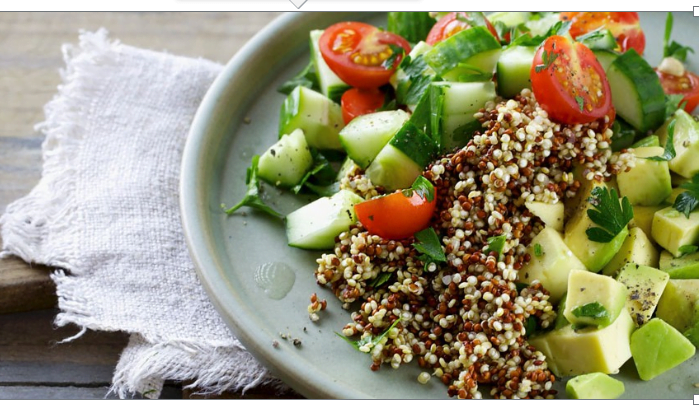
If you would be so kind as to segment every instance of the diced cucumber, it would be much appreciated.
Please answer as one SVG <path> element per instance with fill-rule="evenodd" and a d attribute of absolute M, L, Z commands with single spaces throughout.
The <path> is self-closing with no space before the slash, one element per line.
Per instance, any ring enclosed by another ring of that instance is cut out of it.
<path fill-rule="evenodd" d="M 483 25 L 463 30 L 448 38 L 438 43 L 429 51 L 424 54 L 425 61 L 435 72 L 439 76 L 448 81 L 459 81 L 460 77 L 477 74 L 490 74 L 494 72 L 501 49 L 500 44 L 494 36 Z"/>
<path fill-rule="evenodd" d="M 613 105 L 619 115 L 636 129 L 644 133 L 659 127 L 665 119 L 665 94 L 655 71 L 634 49 L 630 49 L 612 62 L 607 73 L 608 80 L 611 88 Z"/>
<path fill-rule="evenodd" d="M 270 147 L 259 159 L 258 172 L 259 177 L 267 182 L 276 186 L 291 187 L 299 183 L 305 174 L 313 166 L 313 157 L 304 137 L 302 130 L 296 129 L 292 133 L 283 135 L 280 140 Z"/>
<path fill-rule="evenodd" d="M 324 30 L 312 30 L 310 33 L 310 42 L 311 60 L 315 68 L 321 90 L 324 95 L 334 101 L 339 103 L 342 95 L 350 86 L 343 81 L 328 67 L 321 54 L 319 46 L 319 40 Z"/>
<path fill-rule="evenodd" d="M 496 99 L 495 86 L 492 81 L 482 82 L 456 83 L 450 82 L 434 82 L 431 87 L 432 121 L 431 125 L 432 134 L 436 141 L 440 143 L 442 150 L 451 151 L 456 147 L 465 145 L 469 138 L 456 137 L 455 132 L 460 128 L 474 121 L 474 114 L 484 107 L 485 103 Z"/>
<path fill-rule="evenodd" d="M 525 25 L 529 30 L 529 32 L 532 37 L 539 36 L 546 34 L 550 29 L 554 25 L 560 21 L 560 14 L 557 12 L 544 12 L 542 13 L 535 14 L 536 19 L 529 19 L 526 23 L 525 21 Z"/>
<path fill-rule="evenodd" d="M 507 48 L 503 51 L 498 60 L 497 69 L 498 94 L 505 98 L 510 98 L 516 96 L 525 88 L 531 89 L 531 83 L 530 74 L 533 63 L 534 56 L 537 48 L 526 46 L 515 46 Z"/>
<path fill-rule="evenodd" d="M 599 62 L 602 66 L 606 73 L 609 69 L 612 63 L 619 55 L 618 53 L 610 50 L 593 50 L 593 52 Z"/>
<path fill-rule="evenodd" d="M 280 117 L 279 135 L 289 134 L 297 129 L 303 130 L 306 141 L 310 147 L 318 149 L 326 149 L 343 150 L 342 146 L 339 140 L 338 133 L 344 127 L 341 106 L 319 93 L 303 86 L 298 86 L 287 96 L 281 108 Z"/>
<path fill-rule="evenodd" d="M 614 36 L 607 28 L 576 37 L 576 41 L 577 41 L 582 43 L 592 50 L 615 50 L 618 45 Z"/>
<path fill-rule="evenodd" d="M 506 26 L 510 28 L 515 27 L 528 21 L 531 15 L 531 12 L 494 12 L 487 15 L 488 20 L 493 24 L 500 22 Z"/>
<path fill-rule="evenodd" d="M 367 168 L 371 162 L 382 149 L 400 129 L 405 122 L 410 118 L 409 114 L 402 110 L 397 110 L 393 111 L 383 111 L 359 116 L 355 118 L 339 132 L 339 138 L 349 157 L 363 169 Z"/>
<path fill-rule="evenodd" d="M 634 143 L 631 147 L 632 148 L 651 147 L 660 146 L 660 141 L 658 136 L 656 135 L 651 135 Z"/>
<path fill-rule="evenodd" d="M 382 186 L 387 190 L 409 188 L 438 151 L 439 147 L 437 143 L 409 121 L 403 125 L 401 129 L 379 153 L 366 170 L 366 176 L 376 185 Z"/>
<path fill-rule="evenodd" d="M 387 31 L 401 36 L 409 42 L 413 43 L 417 43 L 425 39 L 436 22 L 435 19 L 430 16 L 429 12 L 389 12 L 387 18 Z"/>
<path fill-rule="evenodd" d="M 363 202 L 363 198 L 348 190 L 341 190 L 333 196 L 320 198 L 306 205 L 287 215 L 286 220 L 286 234 L 289 245 L 297 248 L 323 250 L 333 248 L 336 237 L 341 233 L 348 230 L 350 226 L 356 222 L 356 215 L 353 208 L 355 204 Z"/>

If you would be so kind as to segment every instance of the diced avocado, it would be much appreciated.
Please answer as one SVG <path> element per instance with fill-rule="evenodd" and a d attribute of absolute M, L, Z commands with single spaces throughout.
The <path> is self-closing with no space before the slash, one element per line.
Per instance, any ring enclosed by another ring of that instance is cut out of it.
<path fill-rule="evenodd" d="M 693 324 L 689 329 L 683 332 L 683 335 L 688 338 L 691 343 L 696 347 L 699 346 L 699 301 L 694 306 L 694 316 L 692 320 Z"/>
<path fill-rule="evenodd" d="M 286 216 L 286 233 L 289 246 L 307 249 L 333 249 L 336 237 L 342 232 L 348 230 L 350 226 L 356 222 L 356 215 L 353 206 L 364 201 L 361 197 L 348 190 L 342 190 L 330 197 L 323 197 L 303 206 Z"/>
<path fill-rule="evenodd" d="M 699 160 L 699 123 L 689 114 L 680 109 L 655 133 L 659 136 L 661 146 L 665 146 L 668 134 L 667 129 L 671 120 L 676 120 L 674 130 L 673 138 L 676 156 L 669 161 L 669 169 L 686 178 L 690 178 L 699 172 L 699 165 L 696 160 Z"/>
<path fill-rule="evenodd" d="M 676 258 L 667 251 L 663 251 L 660 256 L 659 265 L 660 269 L 668 273 L 671 279 L 699 279 L 699 252 L 684 255 Z"/>
<path fill-rule="evenodd" d="M 627 237 L 619 251 L 603 269 L 602 273 L 609 276 L 613 276 L 626 264 L 630 262 L 645 266 L 658 267 L 659 255 L 658 251 L 650 240 L 641 228 L 636 227 L 630 229 Z"/>
<path fill-rule="evenodd" d="M 680 280 L 670 279 L 667 284 L 656 309 L 656 316 L 668 323 L 681 332 L 688 330 L 695 324 L 694 319 L 696 312 L 697 303 L 699 302 L 699 280 Z"/>
<path fill-rule="evenodd" d="M 299 183 L 306 173 L 313 165 L 313 157 L 304 137 L 302 130 L 298 129 L 287 135 L 283 135 L 278 142 L 274 144 L 260 157 L 258 174 L 260 178 L 273 185 L 287 187 L 291 187 Z"/>
<path fill-rule="evenodd" d="M 560 329 L 570 324 L 563 313 L 565 309 L 566 301 L 566 293 L 561 298 L 557 308 L 557 312 L 556 319 L 554 323 L 554 330 Z"/>
<path fill-rule="evenodd" d="M 650 206 L 642 206 L 638 205 L 633 207 L 634 215 L 633 220 L 629 224 L 630 228 L 636 227 L 640 228 L 649 239 L 654 243 L 655 243 L 652 236 L 652 225 L 653 219 L 655 212 L 660 210 L 666 207 L 666 205 Z"/>
<path fill-rule="evenodd" d="M 648 157 L 659 156 L 664 153 L 664 149 L 660 147 L 642 147 L 633 150 L 636 158 L 634 167 L 628 171 L 622 171 L 617 176 L 617 180 L 620 196 L 626 196 L 632 205 L 654 206 L 660 204 L 669 196 L 672 191 L 670 172 L 667 161 L 655 161 L 644 159 Z"/>
<path fill-rule="evenodd" d="M 317 92 L 303 86 L 298 86 L 289 94 L 283 103 L 280 113 L 279 136 L 290 133 L 299 128 L 304 132 L 306 141 L 310 147 L 320 149 L 342 150 L 342 146 L 339 140 L 338 133 L 344 126 L 341 107 L 329 98 Z"/>
<path fill-rule="evenodd" d="M 569 399 L 615 399 L 621 396 L 625 391 L 623 382 L 615 379 L 606 374 L 597 372 L 577 376 L 569 380 L 566 384 L 566 393 Z"/>
<path fill-rule="evenodd" d="M 521 282 L 530 283 L 537 279 L 550 293 L 550 301 L 555 304 L 559 301 L 566 291 L 568 286 L 568 276 L 573 269 L 586 270 L 584 265 L 565 244 L 559 232 L 547 226 L 534 238 L 527 249 L 527 252 L 530 256 L 531 260 L 519 270 L 518 275 Z"/>
<path fill-rule="evenodd" d="M 630 342 L 630 336 L 636 327 L 627 311 L 624 308 L 618 318 L 609 326 L 601 328 L 588 327 L 576 330 L 570 325 L 530 338 L 529 343 L 547 356 L 547 363 L 552 372 L 558 377 L 573 376 L 596 372 L 601 372 L 607 374 L 617 373 L 622 365 L 631 357 Z"/>
<path fill-rule="evenodd" d="M 613 323 L 624 309 L 628 293 L 626 286 L 610 277 L 581 270 L 572 270 L 568 278 L 568 288 L 565 309 L 563 313 L 568 321 L 577 326 L 591 326 L 604 327 Z"/>
<path fill-rule="evenodd" d="M 533 214 L 541 219 L 547 227 L 550 227 L 559 232 L 563 233 L 564 219 L 564 205 L 562 201 L 560 201 L 554 204 L 550 203 L 535 201 L 525 203 L 526 208 Z"/>
<path fill-rule="evenodd" d="M 693 356 L 696 350 L 695 346 L 681 333 L 663 320 L 658 318 L 654 318 L 631 335 L 631 352 L 638 372 L 641 379 L 647 381 L 677 366 Z"/>
<path fill-rule="evenodd" d="M 679 248 L 686 245 L 697 245 L 699 242 L 699 211 L 692 212 L 688 218 L 683 214 L 671 207 L 667 207 L 654 213 L 652 228 L 652 235 L 655 242 L 668 251 L 676 257 L 681 255 Z"/>
<path fill-rule="evenodd" d="M 638 327 L 649 321 L 653 314 L 670 277 L 668 274 L 655 268 L 631 263 L 627 263 L 621 270 L 617 279 L 627 287 L 628 291 L 628 296 L 626 302 L 626 306 L 632 318 Z"/>

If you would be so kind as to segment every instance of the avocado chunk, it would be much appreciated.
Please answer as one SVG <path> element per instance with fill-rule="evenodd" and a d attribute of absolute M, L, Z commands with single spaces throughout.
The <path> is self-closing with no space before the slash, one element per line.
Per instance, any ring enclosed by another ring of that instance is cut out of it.
<path fill-rule="evenodd" d="M 274 144 L 266 151 L 262 155 L 259 160 L 258 171 L 259 177 L 267 182 L 276 186 L 291 187 L 299 183 L 307 172 L 313 166 L 313 157 L 307 144 L 302 129 L 297 129 L 289 134 L 285 134 Z"/>
<path fill-rule="evenodd" d="M 623 382 L 615 379 L 606 374 L 597 372 L 578 376 L 569 380 L 566 384 L 566 393 L 569 399 L 615 399 L 621 396 L 625 391 Z"/>
<path fill-rule="evenodd" d="M 628 262 L 621 270 L 618 276 L 617 280 L 626 286 L 628 290 L 628 296 L 626 302 L 626 306 L 632 318 L 638 327 L 649 321 L 653 314 L 670 277 L 668 274 L 655 268 Z"/>
<path fill-rule="evenodd" d="M 634 263 L 654 267 L 658 267 L 659 255 L 658 251 L 650 240 L 642 230 L 643 229 L 637 227 L 629 229 L 629 234 L 623 244 L 619 251 L 603 269 L 603 274 L 610 276 L 615 275 L 626 263 Z"/>
<path fill-rule="evenodd" d="M 676 258 L 667 251 L 663 251 L 660 256 L 660 260 L 659 265 L 660 269 L 668 273 L 671 279 L 699 279 L 699 252 L 684 255 Z"/>
<path fill-rule="evenodd" d="M 625 285 L 608 276 L 598 274 L 580 270 L 572 270 L 568 278 L 568 288 L 565 309 L 563 313 L 568 321 L 577 326 L 591 326 L 604 327 L 613 323 L 623 310 L 627 299 L 628 291 Z"/>
<path fill-rule="evenodd" d="M 530 284 L 537 279 L 550 293 L 550 301 L 556 304 L 567 290 L 568 284 L 568 277 L 571 271 L 576 269 L 585 270 L 584 265 L 565 244 L 559 232 L 547 226 L 534 238 L 527 249 L 527 252 L 530 256 L 531 260 L 520 269 L 518 275 L 521 282 Z"/>
<path fill-rule="evenodd" d="M 592 241 L 587 236 L 586 232 L 589 228 L 598 227 L 589 217 L 587 211 L 594 208 L 589 200 L 592 190 L 596 187 L 601 187 L 608 188 L 604 182 L 585 181 L 574 199 L 579 201 L 579 205 L 572 214 L 565 227 L 565 235 L 564 240 L 566 244 L 586 267 L 589 271 L 598 272 L 614 257 L 621 247 L 628 234 L 628 226 L 624 227 L 611 241 L 605 243 Z"/>
<path fill-rule="evenodd" d="M 636 157 L 635 166 L 628 171 L 620 172 L 617 176 L 617 181 L 620 194 L 627 197 L 629 201 L 632 205 L 637 205 L 652 206 L 660 204 L 669 196 L 672 191 L 671 179 L 670 172 L 667 161 L 655 161 L 644 158 L 663 155 L 664 151 L 663 147 L 656 147 L 643 147 L 634 149 L 634 153 Z"/>
<path fill-rule="evenodd" d="M 686 178 L 690 178 L 699 172 L 699 164 L 695 161 L 699 160 L 699 124 L 690 114 L 679 108 L 672 117 L 666 121 L 660 129 L 656 133 L 660 140 L 660 144 L 664 147 L 667 140 L 668 131 L 667 130 L 669 124 L 672 120 L 676 120 L 674 129 L 673 140 L 676 153 L 675 157 L 669 161 L 669 169 Z"/>
<path fill-rule="evenodd" d="M 655 318 L 631 334 L 631 351 L 640 379 L 647 381 L 677 366 L 691 357 L 695 354 L 696 348 L 682 333 L 661 319 Z"/>
<path fill-rule="evenodd" d="M 566 294 L 564 294 L 561 299 L 558 305 L 557 310 L 556 320 L 554 322 L 554 329 L 560 329 L 570 324 L 570 323 L 565 317 L 563 313 L 565 309 L 566 301 Z"/>
<path fill-rule="evenodd" d="M 560 201 L 554 204 L 536 201 L 534 201 L 525 203 L 526 208 L 533 214 L 541 219 L 547 227 L 550 227 L 559 232 L 563 233 L 564 219 L 564 205 L 562 201 Z"/>
<path fill-rule="evenodd" d="M 552 372 L 559 377 L 574 376 L 596 372 L 611 374 L 617 373 L 622 365 L 631 357 L 630 338 L 635 326 L 628 312 L 624 308 L 618 318 L 610 325 L 603 328 L 588 327 L 576 330 L 570 325 L 530 338 L 529 343 L 547 356 L 547 363 Z"/>
<path fill-rule="evenodd" d="M 687 245 L 697 245 L 699 242 L 699 211 L 692 212 L 688 218 L 683 214 L 671 207 L 668 207 L 658 211 L 654 215 L 652 227 L 652 235 L 656 243 L 671 253 L 673 256 L 678 257 L 682 254 L 679 250 L 680 247 Z"/>
<path fill-rule="evenodd" d="M 648 238 L 654 243 L 655 243 L 652 236 L 652 223 L 655 212 L 656 212 L 668 206 L 662 203 L 662 205 L 652 206 L 644 206 L 638 205 L 633 207 L 634 214 L 634 218 L 629 224 L 629 228 L 637 227 L 641 229 Z"/>
<path fill-rule="evenodd" d="M 681 280 L 669 279 L 658 304 L 656 311 L 656 316 L 660 318 L 681 332 L 685 332 L 694 326 L 697 307 L 699 300 L 699 280 Z"/>

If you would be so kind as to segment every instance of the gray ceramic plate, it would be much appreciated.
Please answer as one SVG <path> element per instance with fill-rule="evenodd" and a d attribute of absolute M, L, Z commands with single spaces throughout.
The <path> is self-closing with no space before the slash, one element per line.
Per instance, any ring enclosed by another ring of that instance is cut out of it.
<path fill-rule="evenodd" d="M 371 372 L 369 356 L 356 351 L 335 334 L 349 321 L 349 316 L 329 290 L 317 286 L 313 274 L 317 253 L 287 247 L 283 223 L 246 210 L 247 215 L 225 216 L 220 203 L 233 204 L 245 194 L 245 172 L 252 156 L 263 152 L 276 141 L 279 110 L 284 96 L 275 91 L 277 87 L 304 67 L 308 61 L 308 32 L 341 20 L 365 20 L 385 27 L 385 16 L 365 15 L 292 13 L 279 18 L 259 33 L 229 62 L 206 96 L 196 116 L 184 153 L 181 182 L 181 205 L 185 232 L 192 256 L 204 286 L 227 324 L 254 356 L 300 393 L 310 398 L 446 398 L 446 388 L 435 378 L 425 386 L 415 381 L 419 372 L 417 365 L 406 365 L 395 371 L 386 365 L 378 372 Z M 668 398 L 691 399 L 699 382 L 699 359 L 695 359 L 649 382 L 640 382 L 631 361 L 624 367 L 620 376 L 626 384 L 625 398 Z M 265 290 L 265 285 L 255 281 L 255 272 L 259 266 L 271 262 L 280 263 L 289 267 L 295 276 L 295 282 L 285 297 Z M 660 62 L 665 13 L 642 14 L 642 25 L 647 35 L 646 57 L 652 62 Z M 696 23 L 690 13 L 675 13 L 674 39 L 699 49 L 696 37 Z M 288 213 L 308 201 L 267 188 L 266 198 L 282 213 Z M 307 311 L 310 294 L 315 293 L 328 300 L 328 308 L 318 323 L 310 322 Z M 692 68 L 698 71 L 697 58 L 693 56 Z M 296 347 L 290 340 L 296 338 L 302 343 Z"/>

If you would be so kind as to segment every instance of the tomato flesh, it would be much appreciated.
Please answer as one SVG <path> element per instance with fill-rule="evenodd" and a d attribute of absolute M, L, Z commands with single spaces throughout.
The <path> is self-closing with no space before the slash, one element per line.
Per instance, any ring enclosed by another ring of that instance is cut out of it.
<path fill-rule="evenodd" d="M 428 227 L 436 207 L 436 197 L 431 202 L 420 196 L 417 192 L 413 192 L 411 197 L 406 197 L 401 191 L 354 205 L 355 212 L 359 221 L 369 233 L 391 240 L 399 240 L 412 237 L 415 233 Z"/>
<path fill-rule="evenodd" d="M 343 119 L 346 125 L 353 119 L 358 116 L 375 112 L 384 105 L 385 95 L 380 89 L 365 89 L 351 88 L 344 93 L 341 98 L 341 104 Z"/>
<path fill-rule="evenodd" d="M 562 36 L 551 36 L 537 50 L 530 73 L 534 95 L 542 108 L 547 111 L 550 118 L 555 121 L 567 124 L 587 123 L 603 117 L 609 113 L 612 106 L 611 101 L 611 92 L 604 70 L 588 47 L 578 42 L 571 43 L 568 39 Z"/>
<path fill-rule="evenodd" d="M 696 108 L 699 103 L 699 76 L 689 71 L 685 71 L 682 76 L 677 76 L 660 71 L 656 69 L 656 72 L 660 78 L 661 84 L 666 94 L 680 94 L 684 96 L 682 102 L 686 103 L 684 108 L 686 112 L 690 113 Z"/>
<path fill-rule="evenodd" d="M 402 48 L 406 55 L 410 52 L 410 44 L 403 38 L 393 33 L 382 31 L 371 25 L 358 22 L 341 22 L 328 27 L 321 36 L 319 42 L 320 51 L 323 58 L 332 71 L 347 84 L 359 88 L 376 88 L 389 82 L 390 77 L 395 71 L 403 55 L 397 56 L 390 67 L 386 67 L 385 62 L 394 55 L 394 50 L 391 46 Z"/>
<path fill-rule="evenodd" d="M 431 45 L 433 45 L 461 31 L 471 27 L 471 25 L 465 20 L 470 16 L 464 12 L 451 12 L 439 19 L 429 32 L 425 42 Z M 484 17 L 485 24 L 488 30 L 499 40 L 497 32 L 494 26 Z"/>
<path fill-rule="evenodd" d="M 560 15 L 561 20 L 572 22 L 569 33 L 574 38 L 598 29 L 603 28 L 608 29 L 616 39 L 622 51 L 623 52 L 633 47 L 641 56 L 645 48 L 645 36 L 641 28 L 638 13 L 636 12 L 562 12 Z"/>

